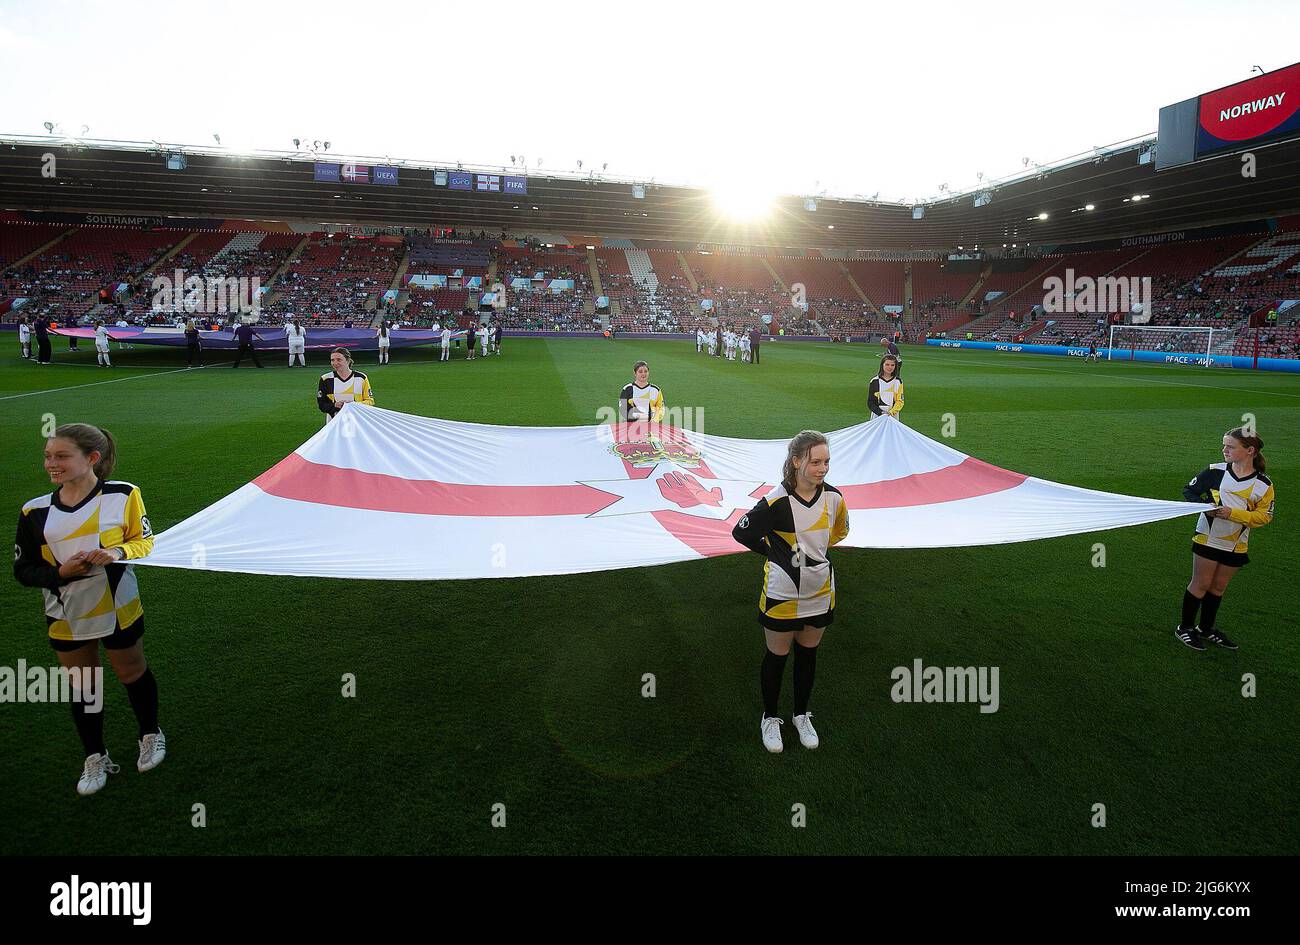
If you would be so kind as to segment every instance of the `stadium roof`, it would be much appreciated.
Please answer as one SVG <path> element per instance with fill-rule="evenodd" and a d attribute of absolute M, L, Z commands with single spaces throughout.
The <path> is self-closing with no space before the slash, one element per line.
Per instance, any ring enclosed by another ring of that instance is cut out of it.
<path fill-rule="evenodd" d="M 455 166 L 371 157 L 319 156 L 320 160 L 398 167 L 398 185 L 322 183 L 314 179 L 313 156 L 297 152 L 232 155 L 217 149 L 170 145 L 38 139 L 0 135 L 0 209 L 428 227 L 453 226 L 459 229 L 565 234 L 576 239 L 603 237 L 784 247 L 817 247 L 896 251 L 970 249 L 1083 242 L 1300 212 L 1300 140 L 1256 149 L 1256 176 L 1243 176 L 1240 156 L 1232 155 L 1156 173 L 1153 164 L 1139 162 L 1151 139 L 1128 143 L 1027 172 L 1015 180 L 989 183 L 989 203 L 976 208 L 973 192 L 927 202 L 920 220 L 908 204 L 818 196 L 815 212 L 805 208 L 806 195 L 782 197 L 764 221 L 745 224 L 728 219 L 715 206 L 707 189 L 644 183 L 645 199 L 633 197 L 634 181 L 533 172 L 528 177 L 528 196 L 453 190 L 434 184 L 435 168 L 455 170 Z M 186 170 L 167 170 L 167 154 L 186 154 Z M 42 175 L 43 154 L 56 155 L 56 175 Z M 506 175 L 510 169 L 466 166 L 466 171 Z"/>

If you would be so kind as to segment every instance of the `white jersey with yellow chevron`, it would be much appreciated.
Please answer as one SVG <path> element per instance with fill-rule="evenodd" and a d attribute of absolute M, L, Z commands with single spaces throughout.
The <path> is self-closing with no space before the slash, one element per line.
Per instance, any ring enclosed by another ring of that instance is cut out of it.
<path fill-rule="evenodd" d="M 153 547 L 153 537 L 139 489 L 128 482 L 103 481 L 81 502 L 71 508 L 60 503 L 57 491 L 31 500 L 23 506 L 15 551 L 15 572 L 32 563 L 50 576 L 49 585 L 43 587 L 49 637 L 63 641 L 99 639 L 131 625 L 143 615 L 132 564 L 111 564 L 93 568 L 89 574 L 66 583 L 47 569 L 59 567 L 76 553 L 121 547 L 129 560 L 145 556 Z"/>
<path fill-rule="evenodd" d="M 869 385 L 869 411 L 874 415 L 886 414 L 895 415 L 900 412 L 904 404 L 903 385 L 900 379 L 896 377 L 886 380 L 877 375 L 873 377 Z"/>
<path fill-rule="evenodd" d="M 662 391 L 656 385 L 648 384 L 644 387 L 638 387 L 634 382 L 627 385 L 620 391 L 619 400 L 626 403 L 627 414 L 623 419 L 632 421 L 646 419 L 661 420 L 664 413 L 664 400 Z"/>
<path fill-rule="evenodd" d="M 1210 466 L 1190 482 L 1184 493 L 1199 497 L 1207 494 L 1218 505 L 1230 510 L 1230 518 L 1211 518 L 1206 515 L 1198 516 L 1193 542 L 1228 552 L 1243 553 L 1247 551 L 1251 529 L 1268 524 L 1272 520 L 1275 501 L 1273 483 L 1265 475 L 1253 472 L 1246 478 L 1238 479 L 1229 463 L 1218 463 Z"/>
<path fill-rule="evenodd" d="M 847 507 L 843 495 L 835 487 L 823 484 L 808 503 L 779 484 L 738 523 L 733 534 L 739 541 L 757 549 L 748 539 L 766 540 L 767 561 L 764 568 L 764 584 L 760 599 L 760 610 L 769 617 L 779 620 L 789 620 L 826 614 L 835 607 L 835 581 L 828 555 L 830 547 L 847 537 L 849 529 Z"/>

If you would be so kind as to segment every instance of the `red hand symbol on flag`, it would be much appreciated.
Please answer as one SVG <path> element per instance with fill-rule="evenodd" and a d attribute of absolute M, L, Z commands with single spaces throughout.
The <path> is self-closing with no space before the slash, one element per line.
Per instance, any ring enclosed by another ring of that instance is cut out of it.
<path fill-rule="evenodd" d="M 684 509 L 704 504 L 716 507 L 721 507 L 723 496 L 721 488 L 706 489 L 693 475 L 671 472 L 659 479 L 657 484 L 663 497 Z"/>

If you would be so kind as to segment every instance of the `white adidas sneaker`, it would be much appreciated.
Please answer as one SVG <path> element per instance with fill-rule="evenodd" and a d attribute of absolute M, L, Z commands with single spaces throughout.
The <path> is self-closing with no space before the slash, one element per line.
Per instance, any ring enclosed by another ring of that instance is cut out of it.
<path fill-rule="evenodd" d="M 778 753 L 783 752 L 783 744 L 780 732 L 780 726 L 784 723 L 780 717 L 764 717 L 761 721 L 761 732 L 763 745 L 769 752 Z"/>
<path fill-rule="evenodd" d="M 160 729 L 157 733 L 144 736 L 139 742 L 139 754 L 137 764 L 138 771 L 144 773 L 158 766 L 164 760 L 166 753 L 166 742 L 163 734 Z"/>
<path fill-rule="evenodd" d="M 84 764 L 83 773 L 77 784 L 77 793 L 82 796 L 88 796 L 97 792 L 105 786 L 109 774 L 117 774 L 120 770 L 120 766 L 112 762 L 109 756 L 106 752 L 102 754 L 96 753 L 87 757 Z"/>
<path fill-rule="evenodd" d="M 801 744 L 807 749 L 816 749 L 819 745 L 819 738 L 811 722 L 812 712 L 801 715 L 795 715 L 792 720 L 798 733 Z"/>

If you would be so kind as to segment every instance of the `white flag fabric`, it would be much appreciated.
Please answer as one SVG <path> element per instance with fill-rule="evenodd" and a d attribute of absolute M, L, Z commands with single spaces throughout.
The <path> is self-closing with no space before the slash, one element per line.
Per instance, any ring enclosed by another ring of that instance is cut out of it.
<path fill-rule="evenodd" d="M 727 438 L 647 423 L 573 427 L 509 427 L 441 420 L 348 403 L 336 418 L 284 460 L 235 492 L 157 536 L 152 553 L 136 564 L 245 573 L 368 579 L 428 580 L 566 574 L 672 563 L 745 551 L 730 536 L 735 522 L 779 482 L 787 441 Z M 827 434 L 832 457 L 828 481 L 845 494 L 852 528 L 843 548 L 932 548 L 1017 542 L 1141 524 L 1197 513 L 1212 506 L 1125 496 L 1062 485 L 998 468 L 931 440 L 892 418 L 885 417 Z"/>

